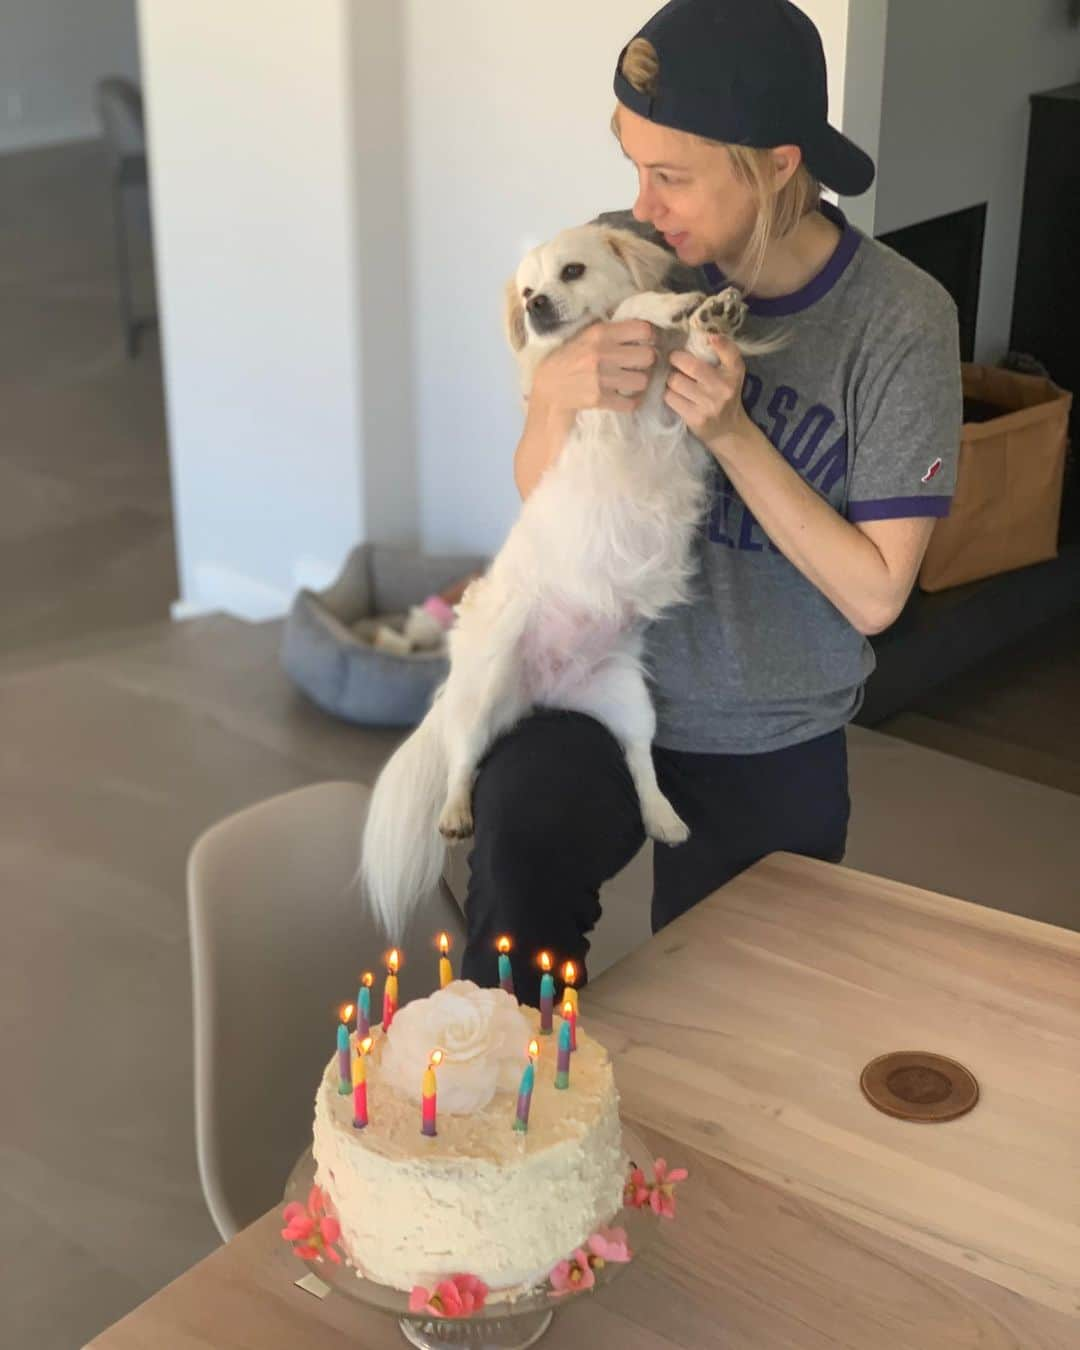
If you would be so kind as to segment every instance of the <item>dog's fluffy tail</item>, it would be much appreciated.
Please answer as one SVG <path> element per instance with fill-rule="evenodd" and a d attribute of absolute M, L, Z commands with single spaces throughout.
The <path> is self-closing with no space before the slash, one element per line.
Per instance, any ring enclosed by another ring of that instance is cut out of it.
<path fill-rule="evenodd" d="M 448 769 L 443 730 L 443 702 L 437 695 L 432 707 L 417 729 L 397 750 L 380 773 L 373 790 L 363 834 L 360 873 L 361 890 L 392 943 L 401 941 L 409 918 L 423 898 L 438 885 L 445 861 L 446 845 L 436 826 L 446 797 Z"/>

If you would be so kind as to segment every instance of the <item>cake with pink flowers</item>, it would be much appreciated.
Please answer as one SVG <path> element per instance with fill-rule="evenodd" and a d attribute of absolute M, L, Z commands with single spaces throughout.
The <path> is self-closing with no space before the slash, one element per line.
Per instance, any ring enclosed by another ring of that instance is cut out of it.
<path fill-rule="evenodd" d="M 468 981 L 452 981 L 439 991 L 394 1011 L 387 1033 L 375 1025 L 365 1040 L 353 1029 L 327 1067 L 316 1094 L 314 1132 L 315 1180 L 339 1226 L 338 1247 L 359 1275 L 400 1290 L 424 1290 L 465 1271 L 496 1294 L 520 1291 L 541 1281 L 613 1219 L 623 1205 L 628 1163 L 623 1151 L 618 1099 L 609 1054 L 570 1019 L 551 1018 L 551 1034 L 542 1034 L 541 1015 L 501 989 L 482 989 Z"/>

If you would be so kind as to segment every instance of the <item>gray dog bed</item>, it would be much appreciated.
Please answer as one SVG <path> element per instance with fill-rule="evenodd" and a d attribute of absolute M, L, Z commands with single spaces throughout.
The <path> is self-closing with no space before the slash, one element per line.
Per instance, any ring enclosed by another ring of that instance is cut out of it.
<path fill-rule="evenodd" d="M 448 663 L 442 651 L 419 651 L 398 655 L 376 649 L 353 632 L 353 625 L 376 616 L 401 614 L 473 571 L 484 568 L 488 560 L 474 555 L 426 556 L 410 549 L 364 544 L 351 551 L 336 581 L 324 591 L 301 590 L 294 600 L 284 630 L 280 657 L 285 671 L 301 690 L 323 709 L 348 721 L 370 725 L 407 726 L 419 723 L 429 707 L 435 689 L 447 675 Z"/>

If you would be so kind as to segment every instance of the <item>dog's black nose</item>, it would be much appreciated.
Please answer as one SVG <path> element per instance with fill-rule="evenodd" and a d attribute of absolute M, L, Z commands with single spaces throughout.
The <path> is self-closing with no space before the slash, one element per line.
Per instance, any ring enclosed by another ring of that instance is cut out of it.
<path fill-rule="evenodd" d="M 552 303 L 546 294 L 540 293 L 531 296 L 526 302 L 526 308 L 530 325 L 534 332 L 540 335 L 546 335 L 559 328 L 561 322 L 557 308 Z"/>

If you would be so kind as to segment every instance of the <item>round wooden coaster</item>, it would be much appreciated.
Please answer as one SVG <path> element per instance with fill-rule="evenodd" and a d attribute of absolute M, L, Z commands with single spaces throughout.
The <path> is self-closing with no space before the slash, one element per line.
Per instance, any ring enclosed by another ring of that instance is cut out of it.
<path fill-rule="evenodd" d="M 873 1060 L 862 1071 L 860 1082 L 864 1094 L 877 1109 L 896 1117 L 913 1121 L 933 1123 L 953 1119 L 971 1110 L 979 1099 L 979 1086 L 973 1075 L 959 1062 L 929 1052 L 908 1051 L 888 1053 Z"/>

